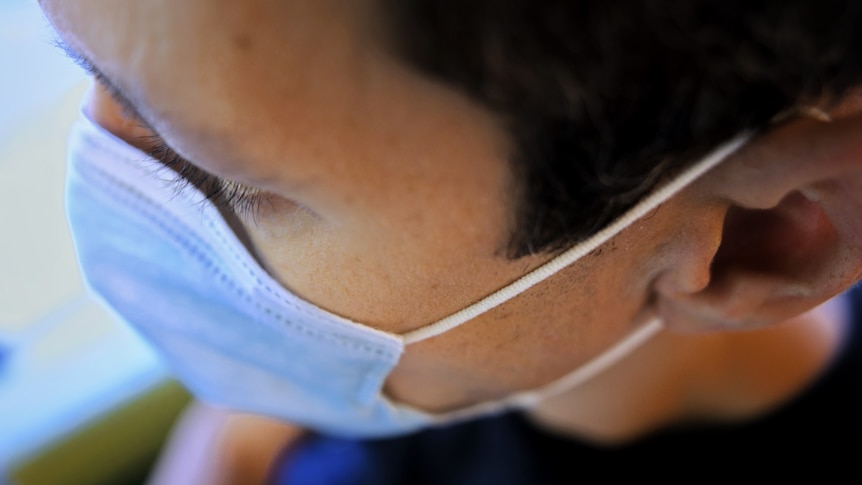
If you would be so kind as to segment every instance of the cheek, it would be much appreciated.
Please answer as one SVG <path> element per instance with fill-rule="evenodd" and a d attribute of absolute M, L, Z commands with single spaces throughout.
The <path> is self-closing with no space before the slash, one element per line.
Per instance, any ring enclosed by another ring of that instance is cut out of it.
<path fill-rule="evenodd" d="M 551 382 L 578 368 L 629 334 L 642 319 L 643 298 L 620 298 L 625 294 L 635 294 L 628 281 L 617 278 L 623 271 L 587 262 L 587 268 L 575 266 L 538 285 L 519 297 L 451 331 L 429 340 L 408 346 L 407 351 L 388 381 L 387 392 L 397 400 L 428 410 L 445 411 L 484 401 L 499 399 L 518 391 L 531 390 Z"/>

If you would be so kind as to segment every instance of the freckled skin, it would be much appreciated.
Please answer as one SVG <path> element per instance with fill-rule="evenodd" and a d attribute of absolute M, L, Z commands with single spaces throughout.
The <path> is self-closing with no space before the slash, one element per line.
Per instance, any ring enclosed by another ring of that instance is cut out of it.
<path fill-rule="evenodd" d="M 387 54 L 367 2 L 270 2 L 43 0 L 41 4 L 62 37 L 96 64 L 132 98 L 171 146 L 206 171 L 271 192 L 271 203 L 241 223 L 263 265 L 291 291 L 335 313 L 382 330 L 401 333 L 432 323 L 499 289 L 551 258 L 547 253 L 509 261 L 503 253 L 514 204 L 509 141 L 495 118 L 471 100 L 414 72 Z M 656 284 L 675 288 L 707 277 L 728 203 L 717 199 L 698 182 L 579 262 L 513 300 L 446 334 L 410 346 L 385 387 L 394 398 L 430 410 L 450 409 L 547 384 L 602 352 L 656 312 Z M 634 433 L 682 414 L 677 401 L 649 406 L 650 389 L 629 385 L 633 368 L 640 381 L 675 397 L 688 388 L 674 367 L 655 363 L 655 347 L 677 357 L 677 366 L 698 369 L 698 350 L 724 345 L 722 337 L 678 337 L 662 334 L 618 371 L 589 384 L 594 395 L 624 403 L 592 428 L 561 425 L 559 408 L 544 421 L 567 431 L 600 435 L 606 422 Z M 87 110 L 96 121 L 127 140 L 135 140 L 135 131 L 104 93 L 97 92 Z M 561 406 L 584 422 L 596 416 L 596 407 Z"/>

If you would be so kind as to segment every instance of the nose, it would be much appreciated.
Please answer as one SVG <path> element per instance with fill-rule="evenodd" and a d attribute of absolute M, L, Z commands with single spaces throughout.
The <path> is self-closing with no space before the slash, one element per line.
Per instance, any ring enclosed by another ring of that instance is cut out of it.
<path fill-rule="evenodd" d="M 129 113 L 114 99 L 106 88 L 99 81 L 94 81 L 85 97 L 83 105 L 83 112 L 94 122 L 115 136 L 135 147 L 145 151 L 147 147 L 145 142 L 153 133 L 143 125 L 134 115 Z"/>

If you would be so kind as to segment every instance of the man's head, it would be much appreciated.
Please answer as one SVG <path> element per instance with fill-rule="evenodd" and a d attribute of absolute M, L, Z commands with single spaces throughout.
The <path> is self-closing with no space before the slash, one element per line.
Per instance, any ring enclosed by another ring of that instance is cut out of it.
<path fill-rule="evenodd" d="M 509 250 L 518 255 L 564 247 L 604 225 L 648 192 L 660 180 L 741 130 L 764 128 L 776 114 L 803 104 L 833 101 L 858 80 L 862 67 L 855 54 L 862 45 L 857 25 L 859 6 L 834 1 L 814 9 L 802 2 L 766 2 L 754 6 L 747 2 L 689 2 L 671 1 L 619 3 L 554 1 L 475 1 L 454 3 L 414 0 L 386 2 L 399 54 L 426 73 L 462 90 L 501 117 L 515 144 L 511 160 L 523 192 Z"/>
<path fill-rule="evenodd" d="M 773 323 L 800 313 L 846 288 L 859 274 L 859 164 L 861 120 L 847 88 L 857 82 L 855 12 L 819 5 L 814 12 L 779 1 L 772 8 L 653 4 L 628 9 L 594 2 L 474 3 L 451 8 L 422 2 L 274 1 L 41 1 L 61 36 L 126 97 L 149 128 L 140 128 L 101 90 L 94 96 L 89 115 L 120 136 L 151 150 L 150 128 L 195 166 L 232 181 L 207 186 L 237 188 L 230 196 L 253 195 L 261 207 L 239 218 L 260 261 L 293 292 L 334 312 L 388 331 L 401 333 L 436 320 L 488 294 L 552 257 L 551 253 L 597 229 L 700 154 L 742 130 L 765 130 L 743 151 L 585 259 L 539 287 L 455 331 L 411 347 L 390 380 L 389 393 L 420 406 L 441 410 L 545 383 L 590 358 L 627 333 L 647 315 L 660 313 L 671 326 L 699 329 Z M 790 108 L 815 104 L 832 113 L 833 122 L 796 118 L 768 128 L 771 119 Z M 169 157 L 175 168 L 190 170 L 183 159 Z"/>

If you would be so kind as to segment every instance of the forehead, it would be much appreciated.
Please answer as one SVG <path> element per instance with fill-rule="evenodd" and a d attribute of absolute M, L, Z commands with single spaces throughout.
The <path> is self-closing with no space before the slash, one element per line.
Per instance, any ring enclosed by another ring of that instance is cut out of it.
<path fill-rule="evenodd" d="M 117 84 L 168 142 L 188 158 L 210 164 L 207 168 L 229 178 L 236 160 L 226 160 L 223 144 L 234 143 L 233 152 L 261 171 L 260 178 L 272 178 L 278 174 L 266 172 L 266 163 L 251 164 L 246 160 L 351 160 L 354 166 L 384 163 L 386 154 L 374 153 L 397 135 L 400 144 L 427 143 L 427 133 L 445 127 L 449 140 L 443 146 L 477 145 L 476 125 L 489 124 L 488 117 L 468 101 L 408 70 L 386 53 L 379 22 L 367 1 L 279 1 L 245 0 L 241 2 L 202 0 L 173 1 L 163 0 L 42 0 L 42 6 L 62 37 Z M 306 167 L 292 167 L 295 185 L 316 183 L 317 172 L 302 173 Z M 325 178 L 351 168 L 329 166 Z M 470 133 L 462 141 L 457 133 Z M 357 175 L 344 173 L 345 180 Z"/>
<path fill-rule="evenodd" d="M 380 19 L 366 1 L 301 1 L 127 0 L 42 0 L 42 6 L 62 37 L 116 84 L 173 148 L 203 168 L 220 176 L 255 185 L 299 202 L 325 216 L 362 212 L 385 218 L 391 227 L 394 219 L 416 219 L 416 212 L 465 213 L 464 205 L 470 205 L 469 213 L 504 219 L 498 198 L 507 176 L 508 138 L 491 114 L 466 97 L 411 70 L 388 54 Z M 493 197 L 466 199 L 476 194 L 492 193 Z M 407 204 L 392 204 L 402 198 Z"/>
<path fill-rule="evenodd" d="M 275 99 L 287 103 L 290 92 L 301 92 L 306 98 L 311 94 L 307 86 L 329 79 L 356 79 L 366 57 L 358 52 L 370 46 L 359 31 L 359 22 L 346 6 L 349 2 L 250 1 L 234 2 L 197 0 L 174 2 L 163 0 L 123 1 L 82 0 L 72 1 L 45 0 L 41 3 L 62 36 L 75 48 L 88 57 L 132 98 L 155 112 L 153 118 L 193 117 L 189 122 L 204 124 L 222 123 L 234 131 L 242 114 L 236 110 L 241 106 L 262 115 Z M 280 109 L 295 112 L 296 107 L 281 105 Z M 341 90 L 330 89 L 330 94 Z"/>
<path fill-rule="evenodd" d="M 41 5 L 56 27 L 82 44 L 98 57 L 113 58 L 124 54 L 127 62 L 143 61 L 150 56 L 165 56 L 200 63 L 198 56 L 202 51 L 222 54 L 206 61 L 217 63 L 235 58 L 233 51 L 264 50 L 284 61 L 330 51 L 334 45 L 359 40 L 365 1 L 347 2 L 323 0 L 313 2 L 248 0 L 240 2 L 193 0 L 178 2 L 166 0 L 116 1 L 94 0 L 40 0 Z"/>

